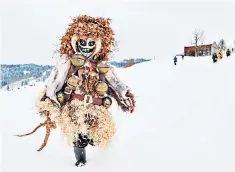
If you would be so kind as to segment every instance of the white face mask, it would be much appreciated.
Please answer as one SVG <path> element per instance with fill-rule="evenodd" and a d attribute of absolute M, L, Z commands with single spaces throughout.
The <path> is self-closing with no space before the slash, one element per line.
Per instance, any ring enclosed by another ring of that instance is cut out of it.
<path fill-rule="evenodd" d="M 84 56 L 86 57 L 90 57 L 94 51 L 96 45 L 94 40 L 92 38 L 88 38 L 86 39 L 82 39 L 78 40 L 77 45 L 77 46 L 79 53 L 80 53 Z"/>

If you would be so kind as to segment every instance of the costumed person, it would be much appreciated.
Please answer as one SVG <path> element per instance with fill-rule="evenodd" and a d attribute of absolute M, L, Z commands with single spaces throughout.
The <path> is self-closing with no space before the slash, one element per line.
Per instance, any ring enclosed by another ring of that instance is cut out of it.
<path fill-rule="evenodd" d="M 214 63 L 216 63 L 218 59 L 217 56 L 216 52 L 215 54 L 214 52 L 212 56 L 213 62 Z"/>
<path fill-rule="evenodd" d="M 227 49 L 226 52 L 226 56 L 229 57 L 231 53 L 230 49 Z"/>
<path fill-rule="evenodd" d="M 39 113 L 42 117 L 49 113 L 49 117 L 54 116 L 54 120 L 61 130 L 68 142 L 74 149 L 76 161 L 75 166 L 86 164 L 86 147 L 90 145 L 102 148 L 108 148 L 116 131 L 115 125 L 109 108 L 112 104 L 112 100 L 115 99 L 118 105 L 123 111 L 133 113 L 135 106 L 134 96 L 129 89 L 118 77 L 114 67 L 108 63 L 108 57 L 114 45 L 114 33 L 110 25 L 110 19 L 82 15 L 73 19 L 73 21 L 69 26 L 65 34 L 61 39 L 60 56 L 59 60 L 51 72 L 46 85 L 39 97 L 36 104 Z"/>
<path fill-rule="evenodd" d="M 223 58 L 223 54 L 221 48 L 218 53 L 218 59 L 222 59 Z"/>

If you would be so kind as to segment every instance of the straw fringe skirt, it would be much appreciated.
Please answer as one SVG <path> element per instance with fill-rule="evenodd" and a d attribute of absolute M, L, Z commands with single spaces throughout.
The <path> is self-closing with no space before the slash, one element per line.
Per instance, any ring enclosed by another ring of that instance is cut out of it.
<path fill-rule="evenodd" d="M 93 139 L 95 146 L 106 149 L 108 148 L 114 135 L 116 131 L 115 124 L 113 120 L 110 112 L 104 107 L 91 104 L 87 105 L 81 101 L 77 100 L 73 100 L 68 104 L 64 106 L 60 109 L 53 105 L 53 103 L 48 99 L 41 101 L 41 99 L 45 93 L 46 89 L 44 89 L 40 95 L 36 103 L 37 110 L 41 114 L 46 110 L 53 114 L 58 114 L 55 119 L 56 123 L 60 126 L 63 136 L 65 136 L 67 140 L 69 145 L 72 146 L 74 141 L 78 140 L 78 133 L 88 133 L 90 138 Z"/>

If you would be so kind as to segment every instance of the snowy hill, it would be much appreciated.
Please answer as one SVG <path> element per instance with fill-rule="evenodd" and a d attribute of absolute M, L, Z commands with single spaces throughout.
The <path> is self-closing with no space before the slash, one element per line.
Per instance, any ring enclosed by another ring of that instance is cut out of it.
<path fill-rule="evenodd" d="M 41 152 L 36 151 L 40 146 L 44 138 L 45 130 L 41 128 L 36 134 L 22 138 L 16 138 L 11 135 L 24 133 L 32 130 L 40 121 L 39 115 L 37 115 L 34 106 L 35 100 L 44 84 L 39 84 L 34 87 L 29 87 L 18 90 L 7 92 L 1 91 L 0 136 L 0 169 L 4 172 L 13 172 L 17 171 L 32 172 L 63 172 L 67 171 L 72 172 L 130 172 L 134 171 L 163 172 L 234 172 L 235 148 L 235 129 L 234 125 L 235 107 L 235 56 L 233 56 L 219 61 L 217 64 L 213 64 L 211 57 L 197 58 L 193 58 L 185 57 L 185 61 L 180 59 L 177 66 L 173 66 L 173 59 L 160 59 L 139 64 L 126 69 L 119 69 L 121 78 L 131 89 L 136 95 L 137 106 L 134 114 L 124 114 L 114 106 L 112 108 L 118 131 L 114 138 L 112 147 L 107 151 L 103 151 L 93 147 L 89 147 L 87 152 L 88 160 L 87 166 L 80 168 L 74 167 L 75 160 L 72 148 L 67 147 L 66 142 L 61 138 L 59 130 L 53 131 L 46 148 Z"/>
<path fill-rule="evenodd" d="M 12 84 L 18 82 L 27 81 L 27 82 L 31 80 L 32 77 L 34 79 L 41 78 L 45 72 L 48 73 L 52 68 L 52 66 L 46 65 L 29 64 L 25 64 L 11 65 L 0 64 L 0 77 L 1 79 L 0 86 L 4 86 L 10 84 Z"/>

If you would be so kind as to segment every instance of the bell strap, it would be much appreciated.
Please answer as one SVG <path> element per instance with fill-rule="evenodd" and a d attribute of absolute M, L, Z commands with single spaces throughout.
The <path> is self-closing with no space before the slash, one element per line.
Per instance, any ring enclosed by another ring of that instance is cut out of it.
<path fill-rule="evenodd" d="M 71 68 L 66 78 L 65 83 L 66 83 L 69 78 L 78 71 L 79 68 L 72 65 L 71 64 Z"/>
<path fill-rule="evenodd" d="M 99 73 L 99 81 L 101 81 L 105 82 L 105 74 L 101 73 Z"/>

